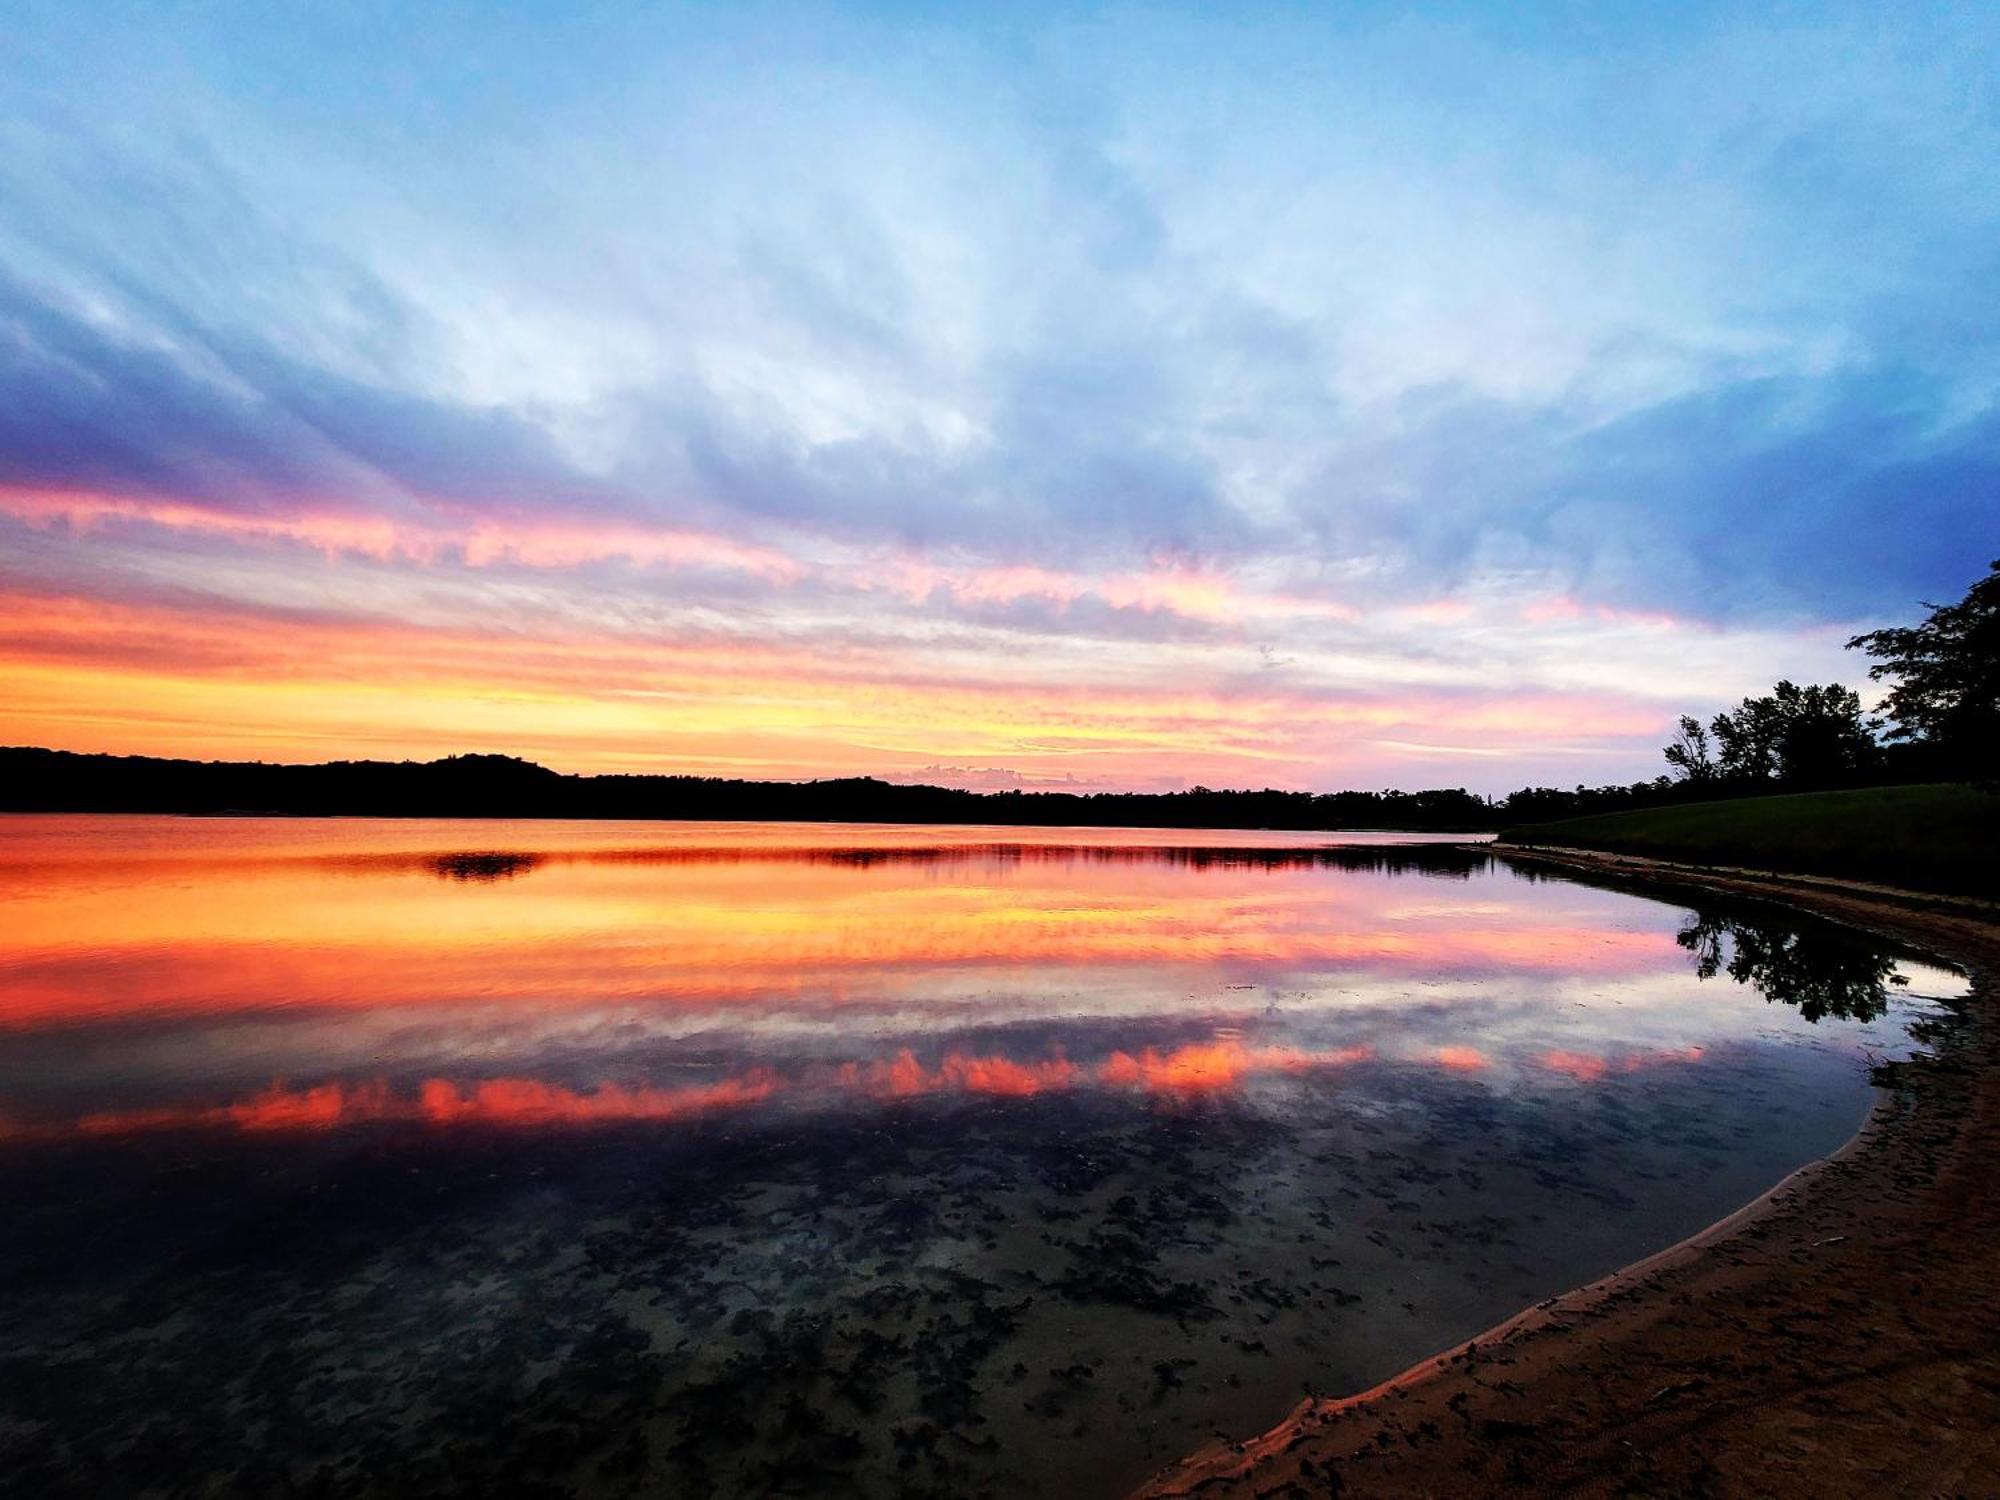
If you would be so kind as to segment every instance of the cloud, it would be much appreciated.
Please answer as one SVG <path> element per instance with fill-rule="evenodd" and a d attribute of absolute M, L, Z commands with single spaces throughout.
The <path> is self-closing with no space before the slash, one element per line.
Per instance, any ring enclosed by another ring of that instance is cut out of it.
<path fill-rule="evenodd" d="M 1786 33 L 1721 16 L 1605 19 L 1586 36 L 1532 16 L 1270 15 L 1259 26 L 839 11 L 602 22 L 529 15 L 478 30 L 365 9 L 293 28 L 258 17 L 30 14 L 0 91 L 0 501 L 12 587 L 124 605 L 408 626 L 405 646 L 506 629 L 567 643 L 819 653 L 820 690 L 883 652 L 911 682 L 1210 698 L 1289 723 L 1216 741 L 1250 775 L 1260 734 L 1292 780 L 1467 754 L 1471 699 L 1598 705 L 1509 747 L 1548 766 L 1654 767 L 1640 719 L 1758 686 L 1747 675 L 1839 672 L 1838 633 L 1955 593 L 1986 559 L 2000 444 L 1993 280 L 2000 264 L 1989 16 L 1828 10 Z M 815 718 L 828 760 L 1108 777 L 1100 762 L 1055 764 L 1026 727 L 890 744 Z M 1395 698 L 1417 717 L 1330 730 L 1323 714 Z M 1167 775 L 1154 740 L 1115 774 Z M 390 34 L 419 89 L 381 69 Z M 1090 733 L 1140 733 L 1128 704 Z"/>
<path fill-rule="evenodd" d="M 886 779 L 902 783 L 943 786 L 983 792 L 1023 790 L 1073 790 L 1084 791 L 1108 789 L 1108 784 L 1100 778 L 1083 778 L 1071 773 L 1037 776 L 1002 767 L 976 767 L 932 763 L 894 774 Z"/>
<path fill-rule="evenodd" d="M 366 386 L 176 315 L 123 339 L 102 320 L 94 323 L 50 291 L 0 273 L 0 484 L 199 500 L 250 511 L 281 513 L 334 503 L 355 511 L 377 505 L 393 514 L 419 500 L 488 509 L 528 506 L 556 508 L 603 496 L 601 487 L 562 461 L 546 434 L 522 420 Z"/>

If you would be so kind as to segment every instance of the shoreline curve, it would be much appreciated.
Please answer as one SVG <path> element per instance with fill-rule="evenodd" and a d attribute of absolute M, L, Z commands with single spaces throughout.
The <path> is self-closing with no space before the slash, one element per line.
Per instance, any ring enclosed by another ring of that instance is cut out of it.
<path fill-rule="evenodd" d="M 1187 1496 L 1562 1494 L 2000 1494 L 2000 1071 L 2000 904 L 1832 880 L 1522 844 L 1484 850 L 1620 885 L 1768 900 L 1911 946 L 1966 972 L 1972 982 L 1956 1023 L 1930 1055 L 1896 1066 L 1854 1136 L 1717 1222 L 1607 1276 L 1539 1303 L 1357 1395 L 1307 1399 L 1267 1432 L 1240 1442 L 1209 1444 L 1158 1472 L 1134 1493 L 1145 1500 Z"/>

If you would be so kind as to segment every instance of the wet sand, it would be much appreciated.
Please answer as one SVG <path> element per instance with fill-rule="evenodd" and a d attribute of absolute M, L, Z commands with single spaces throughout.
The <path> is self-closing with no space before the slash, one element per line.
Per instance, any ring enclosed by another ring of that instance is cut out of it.
<path fill-rule="evenodd" d="M 1808 1166 L 1725 1221 L 1625 1271 L 1532 1308 L 1490 1332 L 1356 1397 L 1310 1400 L 1257 1440 L 1205 1448 L 1153 1478 L 1142 1495 L 1461 1495 L 1485 1493 L 1699 1495 L 2000 1495 L 2000 1017 L 2000 905 L 1917 896 L 1858 884 L 1698 868 L 1576 851 L 1517 849 L 1508 858 L 1621 884 L 1766 897 L 1915 945 L 1969 971 L 1965 1024 L 1939 1030 L 1931 1057 L 1885 1070 L 1883 1095 L 1859 1135 L 1835 1156 Z"/>

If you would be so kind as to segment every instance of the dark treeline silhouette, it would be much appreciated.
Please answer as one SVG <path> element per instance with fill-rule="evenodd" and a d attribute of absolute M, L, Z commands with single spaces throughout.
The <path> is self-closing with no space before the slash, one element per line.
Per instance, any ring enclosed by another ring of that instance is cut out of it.
<path fill-rule="evenodd" d="M 1674 739 L 1662 750 L 1673 776 L 1627 789 L 1622 807 L 1640 807 L 1675 801 L 1960 779 L 1989 780 L 2000 757 L 2000 560 L 1954 604 L 1926 606 L 1929 615 L 1916 626 L 1883 629 L 1856 636 L 1846 644 L 1877 659 L 1868 675 L 1891 684 L 1877 718 L 1866 717 L 1858 693 L 1840 684 L 1802 686 L 1782 680 L 1766 695 L 1749 697 L 1705 723 L 1683 714 Z M 1616 804 L 1579 810 L 1617 811 Z"/>
<path fill-rule="evenodd" d="M 1682 802 L 1707 800 L 1683 783 L 1664 776 L 1624 785 L 1522 788 L 1495 801 L 1497 826 L 1506 828 L 1602 813 L 1636 810 Z"/>
<path fill-rule="evenodd" d="M 1531 787 L 1492 800 L 1463 789 L 1307 792 L 1197 789 L 1169 793 L 1034 791 L 977 792 L 860 778 L 783 782 L 663 775 L 566 775 L 515 757 L 475 754 L 424 762 L 345 761 L 314 765 L 182 760 L 85 754 L 29 747 L 0 747 L 0 811 L 558 818 L 992 824 L 1020 826 L 1259 828 L 1296 830 L 1385 829 L 1437 832 L 1479 832 L 1554 819 L 1728 795 L 1730 788 L 1659 778 L 1626 786 Z"/>
<path fill-rule="evenodd" d="M 467 754 L 424 763 L 354 761 L 312 765 L 195 761 L 97 755 L 18 747 L 0 749 L 0 811 L 33 811 L 791 821 L 1324 829 L 1369 828 L 1453 832 L 1496 828 L 1494 804 L 1463 789 L 1330 793 L 1193 789 L 1173 793 L 977 792 L 860 778 L 792 782 L 750 781 L 671 775 L 565 775 L 515 757 Z"/>
<path fill-rule="evenodd" d="M 1818 790 L 1863 784 L 1893 772 L 1898 758 L 1873 736 L 1855 691 L 1837 684 L 1799 686 L 1786 679 L 1766 696 L 1745 698 L 1735 709 L 1719 713 L 1705 727 L 1693 716 L 1682 716 L 1675 739 L 1663 749 L 1665 758 L 1684 781 L 1703 790 L 1767 791 L 1773 789 Z"/>
<path fill-rule="evenodd" d="M 977 792 L 860 778 L 781 782 L 666 775 L 566 775 L 515 757 L 465 754 L 428 762 L 345 761 L 314 765 L 182 760 L 85 754 L 29 747 L 0 747 L 0 811 L 766 821 L 1287 829 L 1389 829 L 1437 832 L 1480 832 L 1577 816 L 1794 788 L 1792 782 L 1657 778 L 1628 785 L 1525 788 L 1491 800 L 1463 789 L 1309 792 L 1195 789 L 1167 793 L 1035 791 Z"/>
<path fill-rule="evenodd" d="M 2000 560 L 1996 560 L 1959 602 L 1926 606 L 1930 614 L 1916 626 L 1884 629 L 1857 636 L 1846 644 L 1877 659 L 1870 678 L 1891 683 L 1880 721 L 1888 753 L 1929 779 L 1991 779 L 2000 760 Z"/>

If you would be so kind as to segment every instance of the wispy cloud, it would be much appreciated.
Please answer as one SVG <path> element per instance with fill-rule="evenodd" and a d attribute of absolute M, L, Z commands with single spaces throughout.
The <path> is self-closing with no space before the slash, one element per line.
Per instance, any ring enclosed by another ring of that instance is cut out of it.
<path fill-rule="evenodd" d="M 884 771 L 941 765 L 1140 782 L 1187 774 L 1308 784 L 1464 767 L 1624 776 L 1650 772 L 1658 727 L 1776 676 L 1841 673 L 1840 632 L 1952 592 L 1987 558 L 2000 462 L 2000 339 L 1989 291 L 2000 265 L 1991 13 L 1827 8 L 1786 30 L 1722 13 L 1594 20 L 1588 35 L 1516 12 L 1271 14 L 1230 26 L 1190 14 L 984 18 L 852 8 L 586 20 L 531 12 L 478 28 L 364 6 L 282 27 L 258 11 L 92 16 L 29 6 L 0 83 L 0 565 L 15 596 L 67 599 L 49 640 L 15 607 L 8 661 L 79 652 L 75 611 L 99 613 L 90 678 L 19 695 L 8 736 L 142 748 L 193 747 L 226 640 L 172 649 L 120 623 L 162 609 L 229 627 L 283 617 L 287 651 L 360 672 L 356 631 L 384 641 L 402 701 L 326 713 L 239 673 L 226 722 L 265 745 L 445 745 L 491 744 L 559 693 L 575 733 L 533 743 L 579 766 L 682 745 L 692 764 Z M 658 736 L 629 704 L 794 704 L 781 747 L 762 708 L 732 722 L 760 747 L 734 760 Z M 113 668 L 154 708 L 116 721 Z M 415 679 L 480 686 L 426 700 Z M 1043 716 L 989 708 L 1042 695 Z M 857 709 L 869 692 L 909 719 Z"/>

